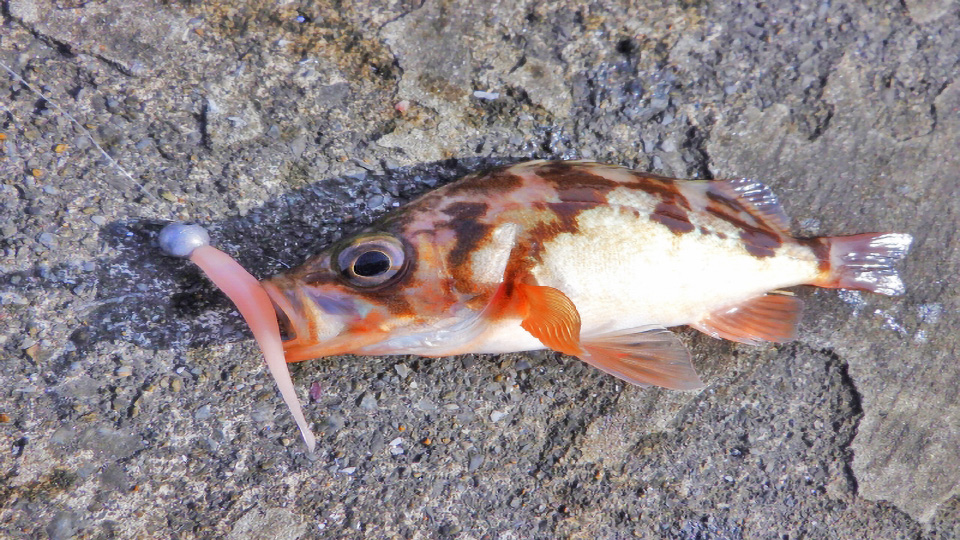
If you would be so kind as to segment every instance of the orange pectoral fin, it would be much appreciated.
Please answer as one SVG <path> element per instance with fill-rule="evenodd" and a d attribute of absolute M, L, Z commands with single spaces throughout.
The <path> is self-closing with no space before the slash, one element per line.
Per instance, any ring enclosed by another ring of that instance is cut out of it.
<path fill-rule="evenodd" d="M 803 306 L 802 300 L 789 296 L 771 293 L 751 299 L 738 306 L 710 314 L 702 320 L 690 326 L 713 337 L 754 345 L 766 342 L 784 343 L 796 339 L 796 329 Z"/>
<path fill-rule="evenodd" d="M 547 347 L 562 353 L 576 356 L 582 352 L 579 342 L 581 323 L 580 315 L 571 300 L 556 288 L 518 283 L 514 288 L 514 300 L 522 318 L 521 326 L 540 341 Z"/>

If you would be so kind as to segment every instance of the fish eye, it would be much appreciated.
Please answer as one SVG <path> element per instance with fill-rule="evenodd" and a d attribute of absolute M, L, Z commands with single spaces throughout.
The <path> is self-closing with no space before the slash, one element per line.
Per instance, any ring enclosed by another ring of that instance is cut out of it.
<path fill-rule="evenodd" d="M 378 287 L 391 283 L 400 276 L 405 268 L 405 254 L 403 245 L 398 239 L 384 235 L 377 235 L 358 238 L 341 250 L 336 258 L 339 271 L 344 280 L 351 285 L 362 288 Z"/>
<path fill-rule="evenodd" d="M 383 274 L 389 271 L 391 266 L 391 258 L 385 253 L 378 250 L 372 250 L 363 253 L 355 260 L 353 267 L 353 272 L 357 275 L 363 277 L 375 277 Z"/>

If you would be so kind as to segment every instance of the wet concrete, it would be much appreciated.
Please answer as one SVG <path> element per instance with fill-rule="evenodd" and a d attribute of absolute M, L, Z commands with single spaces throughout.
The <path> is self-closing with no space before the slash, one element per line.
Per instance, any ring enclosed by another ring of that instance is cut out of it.
<path fill-rule="evenodd" d="M 0 58 L 79 120 L 148 193 L 130 184 L 62 112 L 5 74 L 0 79 L 0 344 L 4 368 L 0 376 L 0 526 L 16 537 L 390 537 L 951 538 L 960 534 L 960 365 L 956 362 L 958 181 L 960 10 L 953 2 L 857 3 L 525 2 L 483 8 L 463 2 L 360 2 L 345 6 L 265 2 L 182 3 L 130 1 L 7 0 L 0 11 Z M 419 194 L 478 168 L 530 158 L 590 158 L 680 177 L 762 179 L 780 195 L 799 235 L 889 231 L 913 233 L 915 247 L 901 269 L 909 292 L 898 298 L 798 289 L 807 306 L 797 343 L 754 348 L 681 332 L 709 386 L 698 394 L 631 388 L 570 358 L 548 352 L 441 359 L 340 357 L 293 366 L 293 376 L 320 437 L 318 456 L 309 459 L 241 321 L 226 300 L 192 267 L 160 256 L 154 239 L 164 219 L 194 219 L 210 227 L 215 242 L 260 277 L 274 273 Z"/>

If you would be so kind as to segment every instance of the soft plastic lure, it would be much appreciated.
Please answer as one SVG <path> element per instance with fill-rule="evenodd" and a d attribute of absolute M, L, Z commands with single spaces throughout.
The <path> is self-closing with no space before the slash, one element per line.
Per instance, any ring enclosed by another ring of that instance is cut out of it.
<path fill-rule="evenodd" d="M 205 229 L 197 225 L 170 223 L 161 232 L 158 240 L 162 250 L 168 255 L 186 258 L 198 266 L 234 303 L 250 328 L 264 356 L 267 366 L 277 385 L 279 391 L 295 420 L 310 452 L 315 450 L 315 438 L 304 416 L 286 365 L 277 319 L 270 300 L 258 281 L 228 255 L 209 245 L 209 236 Z"/>

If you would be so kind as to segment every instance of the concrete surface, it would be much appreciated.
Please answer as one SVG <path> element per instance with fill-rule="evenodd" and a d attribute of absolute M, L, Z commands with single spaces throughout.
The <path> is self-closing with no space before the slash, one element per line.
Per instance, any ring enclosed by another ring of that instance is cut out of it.
<path fill-rule="evenodd" d="M 960 191 L 960 5 L 947 1 L 829 2 L 453 2 L 156 2 L 136 0 L 7 0 L 0 4 L 0 59 L 80 120 L 150 195 L 130 185 L 62 114 L 7 75 L 0 76 L 0 469 L 0 535 L 16 538 L 361 538 L 957 538 L 960 534 L 960 373 L 957 352 Z M 192 267 L 159 255 L 154 238 L 164 220 L 193 218 L 209 226 L 216 242 L 258 276 L 270 275 L 412 197 L 479 167 L 538 157 L 595 159 L 683 177 L 750 176 L 765 180 L 781 197 L 799 235 L 901 230 L 915 235 L 915 247 L 902 268 L 909 293 L 899 298 L 799 289 L 807 308 L 797 343 L 752 349 L 682 332 L 710 386 L 699 394 L 628 388 L 575 360 L 551 353 L 433 359 L 344 357 L 295 365 L 292 374 L 320 437 L 318 456 L 309 460 L 244 327 L 225 299 Z"/>

